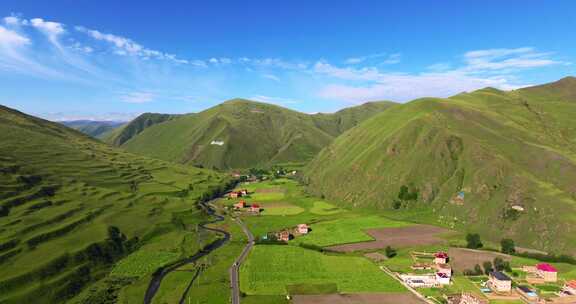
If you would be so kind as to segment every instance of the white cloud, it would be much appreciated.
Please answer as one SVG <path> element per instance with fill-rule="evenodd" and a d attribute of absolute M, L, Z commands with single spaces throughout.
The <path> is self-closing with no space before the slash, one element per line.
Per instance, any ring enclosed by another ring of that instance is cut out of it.
<path fill-rule="evenodd" d="M 265 74 L 263 75 L 262 76 L 262 77 L 268 79 L 278 82 L 280 82 L 280 79 L 276 76 L 272 74 Z"/>
<path fill-rule="evenodd" d="M 21 21 L 20 18 L 19 18 L 15 16 L 7 16 L 9 17 L 4 17 L 3 20 L 5 24 L 14 26 L 16 25 L 20 25 Z"/>
<path fill-rule="evenodd" d="M 49 21 L 45 21 L 41 18 L 35 18 L 30 20 L 30 25 L 36 28 L 45 34 L 48 38 L 48 39 L 54 43 L 57 43 L 57 38 L 65 32 L 63 24 L 56 22 Z"/>
<path fill-rule="evenodd" d="M 274 97 L 262 95 L 256 95 L 248 99 L 267 103 L 281 105 L 286 105 L 295 104 L 299 102 L 290 98 Z"/>
<path fill-rule="evenodd" d="M 30 44 L 30 39 L 24 36 L 23 36 L 16 32 L 8 29 L 2 26 L 0 26 L 0 47 L 6 48 L 10 48 L 17 47 L 25 45 Z"/>
<path fill-rule="evenodd" d="M 482 78 L 469 76 L 462 73 L 452 72 L 448 73 L 434 73 L 415 75 L 383 75 L 377 82 L 369 84 L 359 85 L 333 84 L 325 86 L 319 91 L 318 95 L 323 98 L 334 100 L 342 100 L 351 103 L 359 103 L 372 100 L 383 100 L 406 101 L 426 96 L 437 97 L 446 97 L 457 94 L 461 92 L 475 90 L 484 87 L 490 86 L 502 89 L 514 89 L 524 85 L 519 85 L 511 84 L 508 79 L 495 77 L 491 78 Z"/>
<path fill-rule="evenodd" d="M 180 59 L 175 56 L 175 55 L 147 48 L 135 42 L 128 38 L 111 34 L 101 32 L 97 30 L 90 29 L 80 26 L 76 26 L 75 29 L 79 32 L 84 33 L 96 40 L 108 42 L 115 47 L 114 53 L 118 55 L 135 56 L 145 59 L 158 59 L 167 60 L 175 63 L 184 64 L 189 64 L 188 60 Z"/>
<path fill-rule="evenodd" d="M 381 63 L 382 64 L 396 64 L 400 62 L 401 58 L 401 54 L 399 53 L 387 54 L 389 53 L 375 53 L 377 54 L 373 54 L 359 57 L 352 57 L 345 60 L 345 63 L 351 65 L 363 63 L 367 61 L 375 62 L 377 58 L 378 59 L 385 58 Z"/>
<path fill-rule="evenodd" d="M 464 70 L 472 72 L 482 72 L 504 70 L 514 70 L 548 66 L 552 65 L 563 64 L 563 62 L 551 59 L 552 53 L 540 52 L 531 47 L 523 47 L 519 48 L 505 49 L 507 48 L 478 50 L 468 52 L 464 54 L 464 59 L 467 65 Z"/>
<path fill-rule="evenodd" d="M 322 74 L 331 77 L 348 80 L 376 81 L 384 75 L 375 67 L 354 68 L 350 67 L 341 68 L 328 63 L 324 61 L 318 61 L 313 67 L 313 72 L 318 74 Z"/>
<path fill-rule="evenodd" d="M 131 93 L 127 93 L 120 96 L 120 100 L 127 103 L 145 103 L 150 102 L 154 100 L 155 96 L 153 93 L 147 92 L 129 92 Z"/>

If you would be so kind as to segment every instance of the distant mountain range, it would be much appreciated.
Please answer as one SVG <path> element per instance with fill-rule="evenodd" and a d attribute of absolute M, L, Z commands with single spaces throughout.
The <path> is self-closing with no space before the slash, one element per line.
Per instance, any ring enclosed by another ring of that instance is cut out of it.
<path fill-rule="evenodd" d="M 412 216 L 413 220 L 437 223 L 464 231 L 479 232 L 485 237 L 495 241 L 508 237 L 523 245 L 552 251 L 576 253 L 576 78 L 568 77 L 553 83 L 511 91 L 504 91 L 488 88 L 447 98 L 423 98 L 393 107 L 369 119 L 338 137 L 312 160 L 306 171 L 306 179 L 311 191 L 350 206 L 386 210 L 396 210 L 398 216 Z"/>
<path fill-rule="evenodd" d="M 146 113 L 124 126 L 113 131 L 103 139 L 107 142 L 132 152 L 179 163 L 218 169 L 245 168 L 283 163 L 303 163 L 308 161 L 340 134 L 375 114 L 395 105 L 391 102 L 373 102 L 350 108 L 331 114 L 319 114 L 309 115 L 273 105 L 240 99 L 233 99 L 199 113 L 180 115 L 171 115 Z"/>
<path fill-rule="evenodd" d="M 95 138 L 100 138 L 100 137 L 125 124 L 127 122 L 104 121 L 82 120 L 75 120 L 73 121 L 60 121 L 60 123 L 68 127 L 75 129 L 79 131 Z"/>

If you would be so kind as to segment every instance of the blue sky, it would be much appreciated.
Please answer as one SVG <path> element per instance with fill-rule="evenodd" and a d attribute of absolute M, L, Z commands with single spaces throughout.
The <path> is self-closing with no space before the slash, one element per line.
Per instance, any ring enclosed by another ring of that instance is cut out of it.
<path fill-rule="evenodd" d="M 509 89 L 552 81 L 575 73 L 576 49 L 576 1 L 395 1 L 248 1 L 63 1 L 3 0 L 0 7 L 0 104 L 51 119 L 100 119 L 125 120 L 143 112 L 183 113 L 200 111 L 228 99 L 239 97 L 269 102 L 305 112 L 327 112 L 373 100 L 390 100 L 402 102 L 425 96 L 443 97 L 488 86 Z"/>

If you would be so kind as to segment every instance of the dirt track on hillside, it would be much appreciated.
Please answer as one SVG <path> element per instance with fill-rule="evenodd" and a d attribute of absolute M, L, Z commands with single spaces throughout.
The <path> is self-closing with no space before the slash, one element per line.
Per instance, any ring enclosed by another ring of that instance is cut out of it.
<path fill-rule="evenodd" d="M 372 241 L 348 244 L 327 247 L 331 250 L 345 252 L 380 249 L 387 246 L 398 247 L 404 247 L 420 245 L 426 245 L 443 243 L 446 241 L 438 235 L 451 231 L 444 228 L 427 225 L 413 225 L 413 226 L 389 228 L 370 229 L 365 231 L 376 240 Z"/>
<path fill-rule="evenodd" d="M 294 295 L 292 303 L 297 304 L 376 304 L 420 304 L 424 302 L 412 294 L 407 292 L 408 293 L 376 293 L 354 294 L 345 294 L 341 295 L 339 294 L 319 295 Z"/>

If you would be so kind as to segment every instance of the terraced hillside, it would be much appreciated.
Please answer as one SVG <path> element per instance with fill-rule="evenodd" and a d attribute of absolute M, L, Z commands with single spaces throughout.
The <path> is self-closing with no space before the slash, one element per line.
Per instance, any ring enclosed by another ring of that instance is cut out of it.
<path fill-rule="evenodd" d="M 338 135 L 363 120 L 393 105 L 389 102 L 380 102 L 370 103 L 331 114 L 323 114 L 309 115 L 272 105 L 239 99 L 235 99 L 196 114 L 184 115 L 146 128 L 140 133 L 124 141 L 114 141 L 128 151 L 185 164 L 199 165 L 208 168 L 226 169 L 231 168 L 243 168 L 293 162 L 304 162 L 309 160 Z"/>
<path fill-rule="evenodd" d="M 124 122 L 106 121 L 80 120 L 76 120 L 72 121 L 61 121 L 60 123 L 66 126 L 77 130 L 92 137 L 96 138 L 100 138 L 107 133 L 111 132 L 124 124 Z"/>
<path fill-rule="evenodd" d="M 62 303 L 67 301 L 83 303 L 113 303 L 117 295 L 129 287 L 135 298 L 142 299 L 151 273 L 161 266 L 192 254 L 214 236 L 206 235 L 199 240 L 195 228 L 197 223 L 205 218 L 203 212 L 197 209 L 195 202 L 220 192 L 228 181 L 222 176 L 211 171 L 179 166 L 130 154 L 108 146 L 66 127 L 30 116 L 5 107 L 0 107 L 0 221 L 0 303 Z"/>
<path fill-rule="evenodd" d="M 417 221 L 433 222 L 465 231 L 480 232 L 482 237 L 497 241 L 505 237 L 512 238 L 522 245 L 562 253 L 576 253 L 576 123 L 576 78 L 569 77 L 551 84 L 507 92 L 489 88 L 444 99 L 428 98 L 416 100 L 390 109 L 368 120 L 340 136 L 311 162 L 307 169 L 307 180 L 311 190 L 347 205 L 385 210 L 402 214 L 422 214 L 412 218 Z"/>

